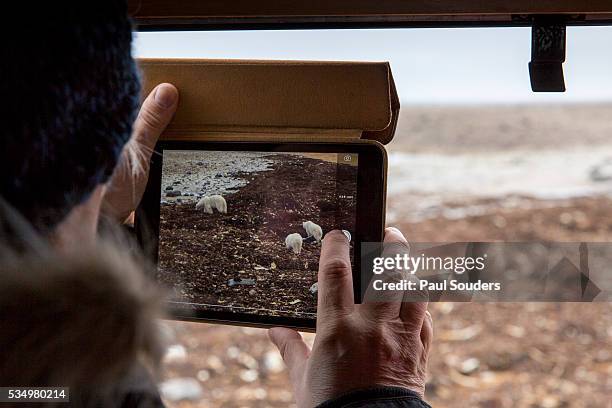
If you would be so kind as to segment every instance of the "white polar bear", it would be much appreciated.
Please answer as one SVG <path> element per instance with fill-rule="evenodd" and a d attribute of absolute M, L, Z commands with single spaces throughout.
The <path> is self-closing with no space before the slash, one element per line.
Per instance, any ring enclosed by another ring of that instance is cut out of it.
<path fill-rule="evenodd" d="M 205 196 L 200 199 L 196 205 L 196 210 L 203 209 L 205 213 L 211 214 L 213 213 L 213 209 L 217 209 L 220 213 L 227 213 L 227 204 L 224 198 L 220 195 L 214 195 L 210 196 Z"/>
<path fill-rule="evenodd" d="M 209 196 L 205 196 L 200 199 L 196 205 L 196 210 L 198 210 L 202 209 L 207 213 L 212 214 L 213 212 L 211 204 L 211 200 Z"/>
<path fill-rule="evenodd" d="M 220 195 L 212 195 L 211 197 L 210 195 L 211 203 L 212 207 L 217 209 L 219 212 L 223 213 L 227 213 L 227 204 L 225 199 Z"/>
<path fill-rule="evenodd" d="M 296 254 L 300 254 L 302 247 L 302 236 L 298 233 L 292 233 L 287 236 L 285 240 L 286 247 L 287 249 L 291 249 Z"/>
<path fill-rule="evenodd" d="M 323 236 L 323 234 L 322 230 L 320 226 L 311 221 L 307 221 L 303 223 L 303 227 L 306 231 L 308 237 L 312 237 L 311 236 L 315 238 L 317 242 L 320 242 Z"/>

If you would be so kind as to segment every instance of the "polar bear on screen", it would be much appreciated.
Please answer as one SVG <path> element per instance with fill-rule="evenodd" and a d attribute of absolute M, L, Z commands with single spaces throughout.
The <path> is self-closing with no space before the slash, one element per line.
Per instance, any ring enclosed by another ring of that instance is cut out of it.
<path fill-rule="evenodd" d="M 317 242 L 320 242 L 323 236 L 322 228 L 318 225 L 311 221 L 305 221 L 307 222 L 303 222 L 303 227 L 307 233 L 308 237 L 314 237 Z"/>
<path fill-rule="evenodd" d="M 287 236 L 285 240 L 286 247 L 287 249 L 291 249 L 295 254 L 300 254 L 302 247 L 302 240 L 303 242 L 302 236 L 298 233 L 292 233 Z"/>
<path fill-rule="evenodd" d="M 211 214 L 213 213 L 213 209 L 215 209 L 221 213 L 227 213 L 227 204 L 224 198 L 220 195 L 214 195 L 210 196 L 205 196 L 200 199 L 196 205 L 196 210 L 203 209 L 205 213 Z"/>

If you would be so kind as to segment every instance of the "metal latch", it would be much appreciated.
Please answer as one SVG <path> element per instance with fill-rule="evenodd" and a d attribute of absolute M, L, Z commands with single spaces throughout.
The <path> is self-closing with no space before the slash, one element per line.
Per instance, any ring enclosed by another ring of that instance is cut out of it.
<path fill-rule="evenodd" d="M 555 18 L 543 16 L 544 17 L 537 17 L 533 20 L 532 33 L 532 49 L 531 62 L 529 62 L 529 71 L 532 90 L 535 92 L 566 92 L 563 70 L 563 64 L 566 58 L 566 26 L 565 22 Z"/>

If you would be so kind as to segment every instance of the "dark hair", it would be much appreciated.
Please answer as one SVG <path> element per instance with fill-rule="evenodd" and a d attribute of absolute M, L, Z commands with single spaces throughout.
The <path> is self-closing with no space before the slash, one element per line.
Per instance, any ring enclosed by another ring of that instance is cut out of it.
<path fill-rule="evenodd" d="M 106 182 L 113 171 L 123 147 L 129 138 L 139 101 L 140 85 L 137 70 L 131 54 L 132 27 L 124 0 L 100 0 L 88 2 L 52 2 L 52 7 L 26 2 L 30 9 L 17 14 L 19 22 L 4 24 L 0 30 L 3 39 L 0 48 L 0 107 L 0 196 L 19 211 L 39 230 L 48 230 L 61 221 L 73 207 L 86 200 L 98 184 Z"/>

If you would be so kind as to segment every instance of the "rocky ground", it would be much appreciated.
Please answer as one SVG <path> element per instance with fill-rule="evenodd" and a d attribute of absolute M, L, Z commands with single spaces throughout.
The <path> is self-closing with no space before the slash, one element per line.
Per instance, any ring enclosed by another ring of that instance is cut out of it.
<path fill-rule="evenodd" d="M 612 200 L 610 194 L 611 173 L 606 173 L 606 163 L 612 155 L 610 105 L 584 105 L 574 106 L 444 107 L 404 107 L 396 137 L 389 148 L 392 155 L 398 153 L 402 160 L 390 163 L 388 221 L 413 241 L 429 242 L 505 240 L 518 241 L 549 240 L 576 241 L 610 241 L 612 236 Z M 612 393 L 612 306 L 608 303 L 510 303 L 488 304 L 436 303 L 429 306 L 434 320 L 435 339 L 429 369 L 426 399 L 435 407 L 528 408 L 609 407 Z M 179 379 L 174 383 L 166 383 L 170 390 L 192 391 L 184 400 L 165 392 L 169 405 L 173 407 L 288 407 L 294 404 L 287 373 L 264 330 L 191 323 L 168 322 L 167 326 L 174 338 L 164 366 L 164 381 Z M 313 334 L 305 337 L 312 342 Z"/>
<path fill-rule="evenodd" d="M 300 254 L 296 255 L 285 247 L 285 236 L 296 232 L 307 237 L 301 223 L 310 219 L 320 225 L 325 232 L 338 227 L 351 230 L 354 207 L 343 207 L 339 212 L 336 201 L 339 188 L 353 189 L 355 183 L 339 187 L 336 183 L 336 164 L 329 161 L 292 154 L 229 153 L 226 158 L 218 153 L 176 152 L 164 157 L 163 203 L 161 207 L 160 234 L 160 265 L 158 278 L 172 288 L 177 298 L 193 303 L 206 304 L 203 308 L 218 310 L 281 316 L 314 316 L 317 296 L 310 290 L 315 281 L 321 245 L 312 239 L 305 240 Z M 222 194 L 227 201 L 228 212 L 209 214 L 195 208 L 198 195 Z M 166 197 L 179 188 L 183 189 L 180 196 Z"/>
<path fill-rule="evenodd" d="M 433 407 L 463 407 L 470 406 L 486 408 L 526 407 L 530 408 L 553 407 L 608 407 L 612 390 L 612 354 L 610 347 L 612 332 L 612 312 L 609 304 L 558 304 L 542 303 L 520 304 L 467 304 L 437 303 L 429 305 L 434 321 L 435 340 L 429 370 L 426 398 Z M 174 407 L 294 407 L 287 373 L 277 352 L 268 340 L 265 330 L 192 323 L 172 322 L 177 346 L 168 354 L 164 369 L 165 378 L 181 379 L 174 386 L 186 392 L 185 382 L 196 381 L 194 394 L 188 395 L 194 400 L 168 401 Z M 314 335 L 304 334 L 311 343 Z"/>

